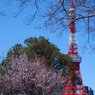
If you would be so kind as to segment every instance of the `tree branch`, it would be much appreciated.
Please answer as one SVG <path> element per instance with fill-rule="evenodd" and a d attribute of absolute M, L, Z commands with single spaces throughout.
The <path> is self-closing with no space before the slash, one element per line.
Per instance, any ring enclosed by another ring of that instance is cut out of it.
<path fill-rule="evenodd" d="M 90 17 L 94 17 L 95 15 L 95 14 L 93 15 L 89 15 L 76 18 L 74 19 L 76 20 L 86 18 Z"/>

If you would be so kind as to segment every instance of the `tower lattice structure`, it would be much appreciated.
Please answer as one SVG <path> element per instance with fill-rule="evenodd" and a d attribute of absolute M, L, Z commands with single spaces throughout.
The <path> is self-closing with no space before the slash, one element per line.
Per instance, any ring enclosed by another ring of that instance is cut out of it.
<path fill-rule="evenodd" d="M 69 74 L 67 79 L 63 94 L 64 95 L 88 95 L 83 84 L 82 78 L 81 74 L 80 69 L 81 58 L 78 53 L 78 49 L 77 38 L 76 33 L 75 18 L 76 18 L 75 11 L 74 1 L 72 0 L 71 0 L 71 4 L 69 10 L 70 25 L 70 32 L 69 41 L 69 45 L 68 56 L 70 56 L 72 58 L 73 66 L 67 68 L 70 70 L 70 73 L 67 74 Z"/>

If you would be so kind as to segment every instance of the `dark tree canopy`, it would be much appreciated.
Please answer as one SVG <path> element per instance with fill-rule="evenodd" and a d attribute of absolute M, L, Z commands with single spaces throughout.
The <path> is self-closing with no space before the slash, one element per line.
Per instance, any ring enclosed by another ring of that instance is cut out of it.
<path fill-rule="evenodd" d="M 26 46 L 22 46 L 21 44 L 15 44 L 15 46 L 14 46 L 8 51 L 7 56 L 5 60 L 3 60 L 2 65 L 6 65 L 3 63 L 6 63 L 10 57 L 18 57 L 22 54 L 26 52 L 28 56 L 29 59 L 37 57 L 44 59 L 46 61 L 46 65 L 50 67 L 53 66 L 54 70 L 59 71 L 61 70 L 65 75 L 67 67 L 68 66 L 72 65 L 71 58 L 67 56 L 69 55 L 63 54 L 62 54 L 58 48 L 57 47 L 57 46 L 49 42 L 49 40 L 44 38 L 45 37 L 41 36 L 38 38 L 34 37 L 33 39 L 33 37 L 27 38 L 24 42 Z"/>
<path fill-rule="evenodd" d="M 14 44 L 16 45 L 11 48 L 10 49 L 7 53 L 7 57 L 10 57 L 15 56 L 13 57 L 21 55 L 25 50 L 25 48 L 20 44 Z"/>
<path fill-rule="evenodd" d="M 70 65 L 71 61 L 71 59 L 66 55 L 61 53 L 59 49 L 58 50 L 57 46 L 49 42 L 47 38 L 46 40 L 45 38 L 40 36 L 39 38 L 35 38 L 37 37 L 33 38 L 31 37 L 26 39 L 24 43 L 28 46 L 27 48 L 27 52 L 29 55 L 30 56 L 34 57 L 32 56 L 38 56 L 42 58 L 45 58 L 48 66 L 52 66 L 53 64 L 54 68 L 59 69 L 61 69 L 68 65 Z"/>

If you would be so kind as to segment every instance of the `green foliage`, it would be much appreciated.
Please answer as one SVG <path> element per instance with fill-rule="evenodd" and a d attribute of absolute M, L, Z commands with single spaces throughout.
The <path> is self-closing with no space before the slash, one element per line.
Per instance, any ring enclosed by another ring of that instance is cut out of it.
<path fill-rule="evenodd" d="M 4 59 L 2 62 L 3 66 L 6 60 L 7 62 L 8 60 L 8 58 L 11 57 L 19 57 L 19 55 L 24 54 L 22 53 L 26 52 L 29 58 L 38 57 L 43 58 L 46 62 L 47 64 L 46 65 L 50 67 L 52 66 L 53 67 L 55 71 L 61 71 L 64 75 L 67 71 L 67 66 L 68 66 L 72 65 L 71 58 L 66 55 L 61 53 L 59 49 L 58 50 L 57 46 L 49 42 L 49 40 L 44 38 L 45 37 L 40 36 L 39 38 L 34 37 L 33 39 L 33 37 L 27 38 L 24 42 L 26 46 L 27 47 L 24 47 L 20 44 L 15 44 L 15 46 L 14 46 L 9 50 L 7 54 L 7 57 L 4 62 Z"/>
<path fill-rule="evenodd" d="M 45 58 L 47 61 L 47 65 L 50 66 L 56 62 L 57 56 L 59 53 L 59 49 L 54 45 L 47 40 L 43 37 L 42 37 L 37 38 L 39 39 L 35 38 L 33 38 L 35 39 L 31 38 L 30 37 L 30 41 L 28 37 L 29 44 L 28 42 L 27 52 L 30 57 L 34 57 L 38 56 L 42 58 Z M 32 39 L 32 42 L 31 40 Z"/>
<path fill-rule="evenodd" d="M 68 58 L 68 55 L 62 54 L 60 53 L 58 56 L 58 60 L 55 66 L 57 66 L 54 68 L 58 71 L 61 70 L 62 74 L 65 75 L 66 75 L 68 70 L 68 66 L 73 66 L 72 60 L 69 56 Z"/>
<path fill-rule="evenodd" d="M 3 75 L 6 73 L 4 69 L 3 69 L 1 65 L 0 66 L 0 74 Z"/>
<path fill-rule="evenodd" d="M 40 41 L 41 39 L 44 39 L 44 37 L 39 37 L 39 38 L 37 38 L 35 37 L 33 38 L 33 37 L 28 38 L 24 42 L 26 44 L 26 46 L 28 46 L 34 43 L 37 43 L 38 42 L 38 40 Z M 40 39 L 40 38 L 42 38 Z"/>
<path fill-rule="evenodd" d="M 12 49 L 11 47 L 7 53 L 6 58 L 7 59 L 3 59 L 1 63 L 1 64 L 5 69 L 7 62 L 8 62 L 10 57 L 19 57 L 19 55 L 23 54 L 25 51 L 25 47 L 24 47 L 20 44 L 14 44 L 16 45 L 12 46 Z"/>
<path fill-rule="evenodd" d="M 68 66 L 70 66 L 72 62 L 71 63 L 71 58 L 64 54 L 60 53 L 60 51 L 57 47 L 57 46 L 49 42 L 47 38 L 46 40 L 45 38 L 40 36 L 39 38 L 35 38 L 37 37 L 33 38 L 31 37 L 26 39 L 24 42 L 27 46 L 26 50 L 28 55 L 30 56 L 28 57 L 37 57 L 44 58 L 45 59 L 47 64 L 45 65 L 49 66 L 53 66 L 56 71 L 60 71 L 61 69 L 62 73 L 66 73 L 67 67 Z"/>
<path fill-rule="evenodd" d="M 15 56 L 13 57 L 21 55 L 25 50 L 25 48 L 20 44 L 14 44 L 16 45 L 12 47 L 7 53 L 7 57 L 10 57 Z"/>

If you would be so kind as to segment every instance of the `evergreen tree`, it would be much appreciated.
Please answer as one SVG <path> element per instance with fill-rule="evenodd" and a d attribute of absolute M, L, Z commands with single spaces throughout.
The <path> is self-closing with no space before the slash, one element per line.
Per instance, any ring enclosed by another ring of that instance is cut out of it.
<path fill-rule="evenodd" d="M 24 42 L 26 46 L 27 47 L 25 47 L 20 44 L 15 44 L 15 46 L 14 46 L 8 51 L 6 59 L 3 60 L 1 64 L 4 66 L 6 66 L 6 64 L 10 57 L 18 57 L 22 54 L 25 53 L 27 54 L 29 59 L 37 57 L 44 59 L 46 61 L 46 65 L 50 67 L 53 67 L 55 71 L 59 72 L 60 71 L 64 74 L 66 74 L 67 70 L 67 66 L 73 65 L 72 64 L 71 60 L 72 61 L 70 57 L 67 56 L 69 55 L 64 54 L 63 55 L 60 51 L 57 47 L 57 46 L 49 42 L 49 40 L 44 38 L 43 36 L 38 37 L 40 38 L 33 37 L 27 38 Z"/>
<path fill-rule="evenodd" d="M 66 55 L 61 53 L 59 49 L 58 50 L 57 46 L 49 42 L 49 40 L 44 38 L 45 37 L 40 36 L 39 38 L 34 37 L 34 38 L 31 37 L 26 39 L 24 42 L 26 45 L 27 46 L 26 51 L 30 58 L 31 57 L 37 57 L 44 58 L 46 61 L 46 65 L 48 66 L 52 66 L 55 68 L 53 69 L 57 71 L 61 71 L 65 73 L 66 73 L 67 66 L 68 66 L 72 65 L 71 58 Z"/>
<path fill-rule="evenodd" d="M 21 46 L 23 45 L 17 43 L 16 45 L 15 43 L 14 47 L 13 45 L 11 49 L 10 47 L 10 49 L 7 53 L 7 57 L 11 57 L 14 56 L 15 57 L 20 55 L 25 51 L 25 47 Z"/>

